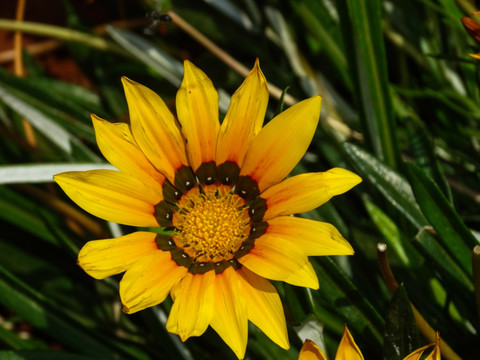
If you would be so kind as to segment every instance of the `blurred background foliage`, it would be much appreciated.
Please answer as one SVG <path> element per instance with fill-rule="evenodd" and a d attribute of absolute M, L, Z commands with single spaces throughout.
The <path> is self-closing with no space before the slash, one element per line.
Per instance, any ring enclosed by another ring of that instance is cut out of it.
<path fill-rule="evenodd" d="M 233 353 L 212 331 L 184 343 L 164 329 L 171 301 L 130 316 L 122 313 L 118 293 L 118 277 L 97 282 L 75 265 L 77 251 L 89 240 L 120 235 L 132 229 L 103 222 L 83 213 L 50 181 L 53 174 L 67 170 L 106 167 L 96 145 L 89 113 L 116 121 L 128 121 L 128 112 L 119 78 L 125 75 L 157 91 L 173 111 L 175 94 L 182 77 L 182 60 L 189 59 L 207 73 L 221 93 L 221 117 L 225 113 L 229 99 L 257 57 L 273 90 L 266 120 L 294 102 L 316 94 L 323 96 L 322 118 L 311 147 L 294 172 L 323 171 L 335 166 L 350 168 L 365 179 L 356 189 L 303 216 L 333 223 L 357 250 L 353 257 L 312 258 L 321 286 L 317 291 L 276 283 L 284 304 L 292 347 L 284 352 L 250 323 L 247 359 L 295 359 L 305 337 L 324 345 L 332 359 L 346 322 L 366 358 L 400 359 L 416 347 L 432 342 L 434 328 L 450 347 L 441 354 L 446 359 L 475 359 L 479 354 L 480 254 L 471 253 L 480 235 L 480 121 L 479 62 L 467 55 L 478 51 L 478 45 L 466 32 L 460 19 L 479 8 L 472 0 L 303 0 L 238 0 L 172 1 L 81 0 L 27 1 L 23 12 L 22 1 L 6 0 L 0 8 L 0 359 L 234 359 Z M 404 284 L 392 295 L 393 281 L 384 282 L 377 262 L 380 255 L 383 271 L 387 258 L 397 282 Z M 377 243 L 387 243 L 388 253 L 377 255 Z M 409 301 L 424 318 L 415 322 Z M 169 15 L 172 21 L 160 21 L 152 11 Z M 288 88 L 283 105 L 278 94 Z"/>

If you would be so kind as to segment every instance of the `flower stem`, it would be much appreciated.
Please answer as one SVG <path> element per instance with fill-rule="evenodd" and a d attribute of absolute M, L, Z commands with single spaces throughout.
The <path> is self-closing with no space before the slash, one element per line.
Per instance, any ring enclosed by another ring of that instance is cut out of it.
<path fill-rule="evenodd" d="M 377 258 L 381 273 L 385 283 L 390 292 L 392 293 L 398 288 L 398 284 L 390 268 L 387 256 L 387 245 L 383 243 L 379 243 L 377 246 Z M 429 324 L 412 303 L 411 305 L 413 314 L 419 330 L 428 342 L 434 343 L 436 340 L 436 332 Z M 448 360 L 462 360 L 445 341 L 440 338 L 440 349 L 443 359 Z"/>
<path fill-rule="evenodd" d="M 480 319 L 480 245 L 476 245 L 473 249 L 472 254 L 472 261 L 473 281 L 474 285 L 477 310 Z"/>
<path fill-rule="evenodd" d="M 0 29 L 15 31 L 19 31 L 66 41 L 78 42 L 96 49 L 104 51 L 110 51 L 119 54 L 128 56 L 122 48 L 116 44 L 101 37 L 63 27 L 27 21 L 17 21 L 6 19 L 0 19 Z"/>
<path fill-rule="evenodd" d="M 22 54 L 23 42 L 22 31 L 16 31 L 14 35 L 14 70 L 15 74 L 19 77 L 26 77 L 25 70 L 23 64 L 23 58 Z M 26 119 L 22 119 L 22 123 L 26 140 L 32 147 L 36 148 L 36 140 L 32 125 Z M 20 22 L 23 21 L 25 10 L 26 0 L 19 0 L 17 4 L 16 20 Z"/>
<path fill-rule="evenodd" d="M 231 68 L 246 78 L 250 70 L 219 47 L 212 41 L 173 11 L 168 11 L 167 14 L 172 18 L 172 22 L 201 44 Z M 280 99 L 282 95 L 282 90 L 270 83 L 268 83 L 268 89 L 270 94 L 277 99 Z M 287 93 L 284 98 L 285 104 L 291 106 L 299 101 Z"/>

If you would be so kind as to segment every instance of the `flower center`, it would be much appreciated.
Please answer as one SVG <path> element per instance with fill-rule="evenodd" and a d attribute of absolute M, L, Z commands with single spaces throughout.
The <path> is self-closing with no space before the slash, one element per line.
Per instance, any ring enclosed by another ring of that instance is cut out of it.
<path fill-rule="evenodd" d="M 235 253 L 247 238 L 250 232 L 249 217 L 244 200 L 239 196 L 222 189 L 214 190 L 207 189 L 204 193 L 199 193 L 198 189 L 193 189 L 184 196 L 178 204 L 179 208 L 174 215 L 173 224 L 176 229 L 172 236 L 177 246 L 182 248 L 195 262 L 215 262 L 232 259 Z"/>

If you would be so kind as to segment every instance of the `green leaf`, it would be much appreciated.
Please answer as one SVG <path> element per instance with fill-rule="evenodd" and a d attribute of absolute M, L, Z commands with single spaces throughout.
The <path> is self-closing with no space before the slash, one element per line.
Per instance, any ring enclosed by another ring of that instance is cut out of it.
<path fill-rule="evenodd" d="M 323 326 L 314 316 L 310 316 L 303 322 L 299 326 L 295 326 L 294 329 L 300 339 L 303 343 L 308 339 L 312 341 L 323 350 L 324 354 L 326 351 L 325 342 L 323 334 Z"/>
<path fill-rule="evenodd" d="M 1 85 L 0 87 L 0 99 L 22 116 L 28 119 L 28 120 L 35 128 L 49 139 L 65 152 L 69 154 L 71 153 L 71 146 L 70 141 L 77 141 L 71 134 L 48 117 L 25 101 L 14 95 Z"/>
<path fill-rule="evenodd" d="M 351 160 L 359 170 L 360 175 L 378 189 L 385 198 L 407 218 L 417 229 L 419 233 L 414 242 L 420 249 L 425 257 L 434 265 L 436 270 L 444 276 L 452 284 L 456 283 L 459 286 L 468 291 L 473 290 L 473 286 L 470 276 L 463 270 L 437 241 L 426 230 L 429 224 L 416 203 L 410 186 L 406 180 L 390 168 L 362 149 L 352 144 L 345 143 L 344 147 Z"/>
<path fill-rule="evenodd" d="M 396 130 L 387 72 L 386 54 L 383 41 L 381 18 L 381 5 L 379 0 L 349 0 L 345 2 L 338 2 L 340 21 L 344 40 L 347 51 L 350 68 L 353 73 L 354 83 L 354 94 L 362 122 L 364 126 L 368 142 L 376 156 L 391 167 L 396 168 L 399 157 L 396 142 Z"/>
<path fill-rule="evenodd" d="M 471 264 L 471 249 L 479 243 L 465 225 L 451 204 L 433 181 L 417 165 L 410 163 L 406 163 L 407 173 L 417 201 L 421 208 L 423 213 L 434 228 L 443 244 L 449 252 L 458 262 L 464 271 L 468 274 L 472 275 Z"/>
<path fill-rule="evenodd" d="M 400 285 L 394 293 L 390 302 L 387 313 L 385 327 L 385 333 L 383 353 L 386 360 L 400 360 L 412 352 L 419 347 L 419 333 L 407 293 L 403 285 Z"/>
<path fill-rule="evenodd" d="M 101 164 L 95 163 L 61 164 L 55 163 L 49 164 L 43 163 L 45 164 L 20 164 L 8 166 L 0 166 L 0 184 L 11 184 L 36 183 L 53 182 L 53 175 L 63 172 L 70 171 L 83 171 L 99 169 L 109 169 L 116 170 L 113 166 L 108 163 Z"/>
<path fill-rule="evenodd" d="M 0 324 L 0 344 L 4 344 L 8 347 L 14 349 L 22 350 L 22 349 L 26 350 L 35 349 L 48 349 L 48 346 L 44 343 L 40 341 L 33 339 L 24 339 L 20 338 L 20 336 L 13 332 L 5 328 L 3 324 Z M 0 353 L 0 359 L 2 359 L 1 351 Z"/>
<path fill-rule="evenodd" d="M 67 352 L 59 351 L 0 351 L 0 359 L 3 360 L 66 360 L 64 359 L 73 360 L 90 360 L 101 359 L 101 357 L 91 356 L 84 356 Z"/>
<path fill-rule="evenodd" d="M 408 242 L 402 241 L 401 233 L 398 227 L 392 219 L 388 216 L 378 207 L 372 202 L 366 199 L 364 199 L 365 206 L 372 220 L 382 235 L 384 240 L 388 247 L 396 256 L 405 267 L 410 268 L 417 268 L 421 265 L 422 259 L 420 255 L 412 249 L 412 245 Z"/>
<path fill-rule="evenodd" d="M 349 143 L 344 143 L 344 147 L 352 162 L 359 170 L 361 176 L 368 181 L 379 190 L 386 199 L 396 208 L 413 224 L 419 229 L 429 224 L 416 204 L 411 188 L 406 180 L 396 172 L 373 156 L 364 150 L 357 146 Z"/>
<path fill-rule="evenodd" d="M 46 299 L 40 294 L 16 277 L 6 269 L 0 266 L 0 303 L 10 309 L 37 329 L 47 334 L 66 346 L 88 355 L 105 359 L 120 359 L 123 355 L 107 345 L 110 341 L 99 333 L 93 331 L 85 328 L 81 325 L 72 321 L 68 315 L 59 307 L 53 309 Z M 120 342 L 114 346 L 120 348 L 124 351 L 128 351 L 133 355 L 140 359 L 145 359 L 146 355 Z"/>
<path fill-rule="evenodd" d="M 441 168 L 438 162 L 435 154 L 433 141 L 428 134 L 424 124 L 407 118 L 407 128 L 410 142 L 410 146 L 417 163 L 436 183 L 449 200 L 452 203 L 452 196 L 451 191 Z"/>
<path fill-rule="evenodd" d="M 370 344 L 376 343 L 378 347 L 382 342 L 382 337 L 381 333 L 383 325 L 383 319 L 367 298 L 365 298 L 337 264 L 333 260 L 328 257 L 317 257 L 310 260 L 319 278 L 320 288 L 318 291 L 311 291 L 312 295 L 318 299 L 316 306 L 321 307 L 322 303 L 326 306 L 333 308 L 341 314 L 353 334 L 362 338 Z M 317 309 L 314 309 L 315 314 Z"/>

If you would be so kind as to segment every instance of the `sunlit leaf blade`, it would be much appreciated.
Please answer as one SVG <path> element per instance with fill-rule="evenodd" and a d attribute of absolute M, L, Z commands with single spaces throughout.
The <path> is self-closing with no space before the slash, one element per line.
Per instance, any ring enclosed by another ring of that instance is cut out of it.
<path fill-rule="evenodd" d="M 364 150 L 352 144 L 345 143 L 344 148 L 359 171 L 360 175 L 367 180 L 396 208 L 405 216 L 418 231 L 418 235 L 414 244 L 418 245 L 424 256 L 428 258 L 439 272 L 443 274 L 452 284 L 456 281 L 465 289 L 471 290 L 473 285 L 469 276 L 454 260 L 450 254 L 439 244 L 435 240 L 427 230 L 429 223 L 420 210 L 415 200 L 410 186 L 405 179 Z"/>
<path fill-rule="evenodd" d="M 109 169 L 116 170 L 113 166 L 107 163 L 103 164 L 87 163 L 89 164 L 42 164 L 38 165 L 34 164 L 23 164 L 7 166 L 0 166 L 0 184 L 10 184 L 33 183 L 53 182 L 53 175 L 63 172 L 72 171 L 85 171 L 97 169 Z"/>
<path fill-rule="evenodd" d="M 297 334 L 302 342 L 308 339 L 314 341 L 318 347 L 319 345 L 324 351 L 325 349 L 323 334 L 323 326 L 318 320 L 311 316 L 311 317 L 307 318 L 303 323 L 298 326 L 295 326 L 294 329 Z"/>
<path fill-rule="evenodd" d="M 67 153 L 71 153 L 72 148 L 70 143 L 73 138 L 73 136 L 32 106 L 10 93 L 10 92 L 0 85 L 0 99 L 21 115 L 28 119 L 37 130 L 42 133 L 60 148 Z"/>
<path fill-rule="evenodd" d="M 173 85 L 179 88 L 183 74 L 183 67 L 178 60 L 174 59 L 147 40 L 132 32 L 109 25 L 107 30 L 114 40 L 118 42 L 123 47 L 131 54 L 154 69 Z"/>
<path fill-rule="evenodd" d="M 443 244 L 448 250 L 451 256 L 455 258 L 467 274 L 471 274 L 471 254 L 470 249 L 479 244 L 470 231 L 465 225 L 451 204 L 433 181 L 417 166 L 411 163 L 407 163 L 406 168 L 416 199 L 421 208 L 423 213 L 427 218 L 436 231 Z"/>
<path fill-rule="evenodd" d="M 383 349 L 384 359 L 389 360 L 401 360 L 407 355 L 419 347 L 419 333 L 408 296 L 404 287 L 400 285 L 393 295 L 389 305 L 386 317 L 384 346 Z"/>
<path fill-rule="evenodd" d="M 344 147 L 352 162 L 358 169 L 362 177 L 365 178 L 381 192 L 385 198 L 405 216 L 409 219 L 411 223 L 420 228 L 427 225 L 428 223 L 416 204 L 411 188 L 406 180 L 389 167 L 361 148 L 353 144 L 345 143 Z"/>
<path fill-rule="evenodd" d="M 393 222 L 391 218 L 372 202 L 366 199 L 364 200 L 365 206 L 372 220 L 378 229 L 382 234 L 384 240 L 388 247 L 406 268 L 416 268 L 420 266 L 422 259 L 418 253 L 412 249 L 412 245 L 408 242 L 402 241 L 402 238 L 400 230 L 397 225 Z"/>

